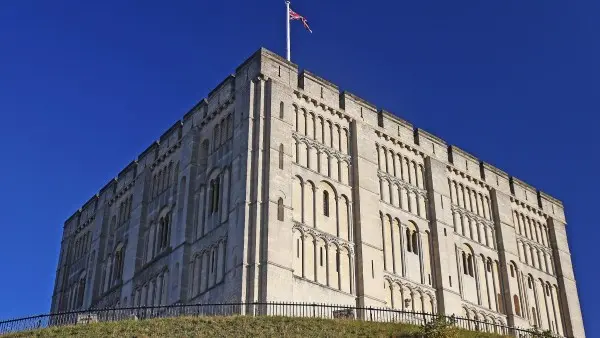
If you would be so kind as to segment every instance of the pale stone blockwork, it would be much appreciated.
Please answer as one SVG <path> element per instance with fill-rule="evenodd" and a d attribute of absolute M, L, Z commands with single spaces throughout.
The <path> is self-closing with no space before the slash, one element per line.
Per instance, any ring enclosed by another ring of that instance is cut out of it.
<path fill-rule="evenodd" d="M 564 336 L 585 337 L 573 268 L 565 230 L 566 222 L 561 202 L 465 152 L 350 93 L 342 92 L 333 84 L 261 48 L 192 109 L 65 222 L 51 311 L 118 306 L 143 306 L 179 303 L 291 301 L 386 307 L 421 312 L 454 314 L 492 323 L 547 329 Z"/>

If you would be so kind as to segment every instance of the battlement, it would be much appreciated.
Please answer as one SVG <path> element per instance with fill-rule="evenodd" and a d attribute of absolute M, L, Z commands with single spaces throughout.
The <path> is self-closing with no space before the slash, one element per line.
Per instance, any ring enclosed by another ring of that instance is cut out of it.
<path fill-rule="evenodd" d="M 415 126 L 409 122 L 384 109 L 379 109 L 372 103 L 348 91 L 341 91 L 337 85 L 306 70 L 299 72 L 297 65 L 264 48 L 260 48 L 235 69 L 235 75 L 229 75 L 208 93 L 207 97 L 199 101 L 155 141 L 153 142 L 102 188 L 92 199 L 99 201 L 109 200 L 117 191 L 131 182 L 165 153 L 189 131 L 193 128 L 204 128 L 221 109 L 233 102 L 238 87 L 260 76 L 286 84 L 302 92 L 309 98 L 330 109 L 338 109 L 343 113 L 355 120 L 363 122 L 404 143 L 417 146 L 426 154 L 451 165 L 467 174 L 480 179 L 489 185 L 520 200 L 537 207 L 549 214 L 564 220 L 564 210 L 561 202 L 497 168 L 480 160 L 471 154 L 453 145 L 448 146 L 444 140 Z M 66 227 L 78 219 L 84 207 L 81 207 L 64 223 Z"/>

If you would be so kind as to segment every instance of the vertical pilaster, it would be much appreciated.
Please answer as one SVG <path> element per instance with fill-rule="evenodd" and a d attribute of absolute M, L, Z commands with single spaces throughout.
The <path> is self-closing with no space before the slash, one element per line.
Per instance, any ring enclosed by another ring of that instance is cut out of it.
<path fill-rule="evenodd" d="M 432 236 L 432 253 L 436 263 L 432 268 L 434 276 L 434 285 L 436 289 L 438 304 L 438 313 L 447 314 L 460 314 L 462 310 L 462 302 L 460 294 L 460 286 L 457 259 L 457 252 L 452 222 L 451 202 L 446 171 L 446 164 L 432 157 L 425 158 L 427 190 L 428 194 L 430 225 Z"/>
<path fill-rule="evenodd" d="M 379 212 L 379 185 L 377 172 L 378 168 L 374 142 L 364 142 L 364 135 L 370 135 L 374 133 L 373 127 L 361 122 L 355 121 L 351 124 L 352 136 L 352 167 L 354 211 L 354 229 L 356 249 L 354 278 L 356 282 L 357 305 L 361 307 L 368 306 L 384 306 L 385 302 L 384 290 L 381 286 L 383 266 L 383 246 L 380 225 Z"/>
<path fill-rule="evenodd" d="M 514 226 L 512 222 L 512 212 L 510 196 L 498 190 L 494 189 L 490 191 L 493 216 L 495 224 L 497 236 L 497 243 L 500 266 L 500 282 L 504 287 L 500 289 L 503 291 L 502 297 L 505 305 L 504 307 L 509 325 L 520 327 L 527 327 L 530 325 L 525 318 L 525 311 L 528 311 L 523 305 L 525 302 L 520 291 L 518 280 L 518 266 L 517 262 L 519 262 L 517 244 Z M 511 264 L 513 266 L 515 278 L 511 276 Z M 520 315 L 516 313 L 517 306 L 520 311 Z M 515 305 L 517 299 L 520 304 Z"/>
<path fill-rule="evenodd" d="M 562 316 L 566 335 L 573 337 L 585 337 L 585 332 L 577 288 L 567 239 L 566 228 L 566 224 L 557 218 L 551 217 L 548 222 L 550 237 L 550 241 L 552 249 L 558 284 L 560 310 L 562 310 Z"/>

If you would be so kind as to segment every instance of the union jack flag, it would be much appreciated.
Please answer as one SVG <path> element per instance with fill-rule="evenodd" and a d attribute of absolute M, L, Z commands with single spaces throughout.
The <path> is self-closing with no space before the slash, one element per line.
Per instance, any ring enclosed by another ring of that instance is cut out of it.
<path fill-rule="evenodd" d="M 305 28 L 311 33 L 312 33 L 312 31 L 309 26 L 307 22 L 306 18 L 295 12 L 291 9 L 289 11 L 290 19 L 293 20 L 301 20 Z"/>

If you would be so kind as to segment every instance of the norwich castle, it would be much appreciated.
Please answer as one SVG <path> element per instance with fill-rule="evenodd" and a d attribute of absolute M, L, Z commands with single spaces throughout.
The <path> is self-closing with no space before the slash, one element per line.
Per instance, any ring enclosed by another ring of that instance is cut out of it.
<path fill-rule="evenodd" d="M 429 133 L 351 93 L 340 91 L 337 86 L 262 48 L 239 67 L 65 221 L 51 310 L 56 312 L 103 308 L 227 302 L 314 302 L 448 314 L 509 326 L 549 330 L 560 336 L 586 337 L 566 231 L 566 221 L 562 202 Z"/>

